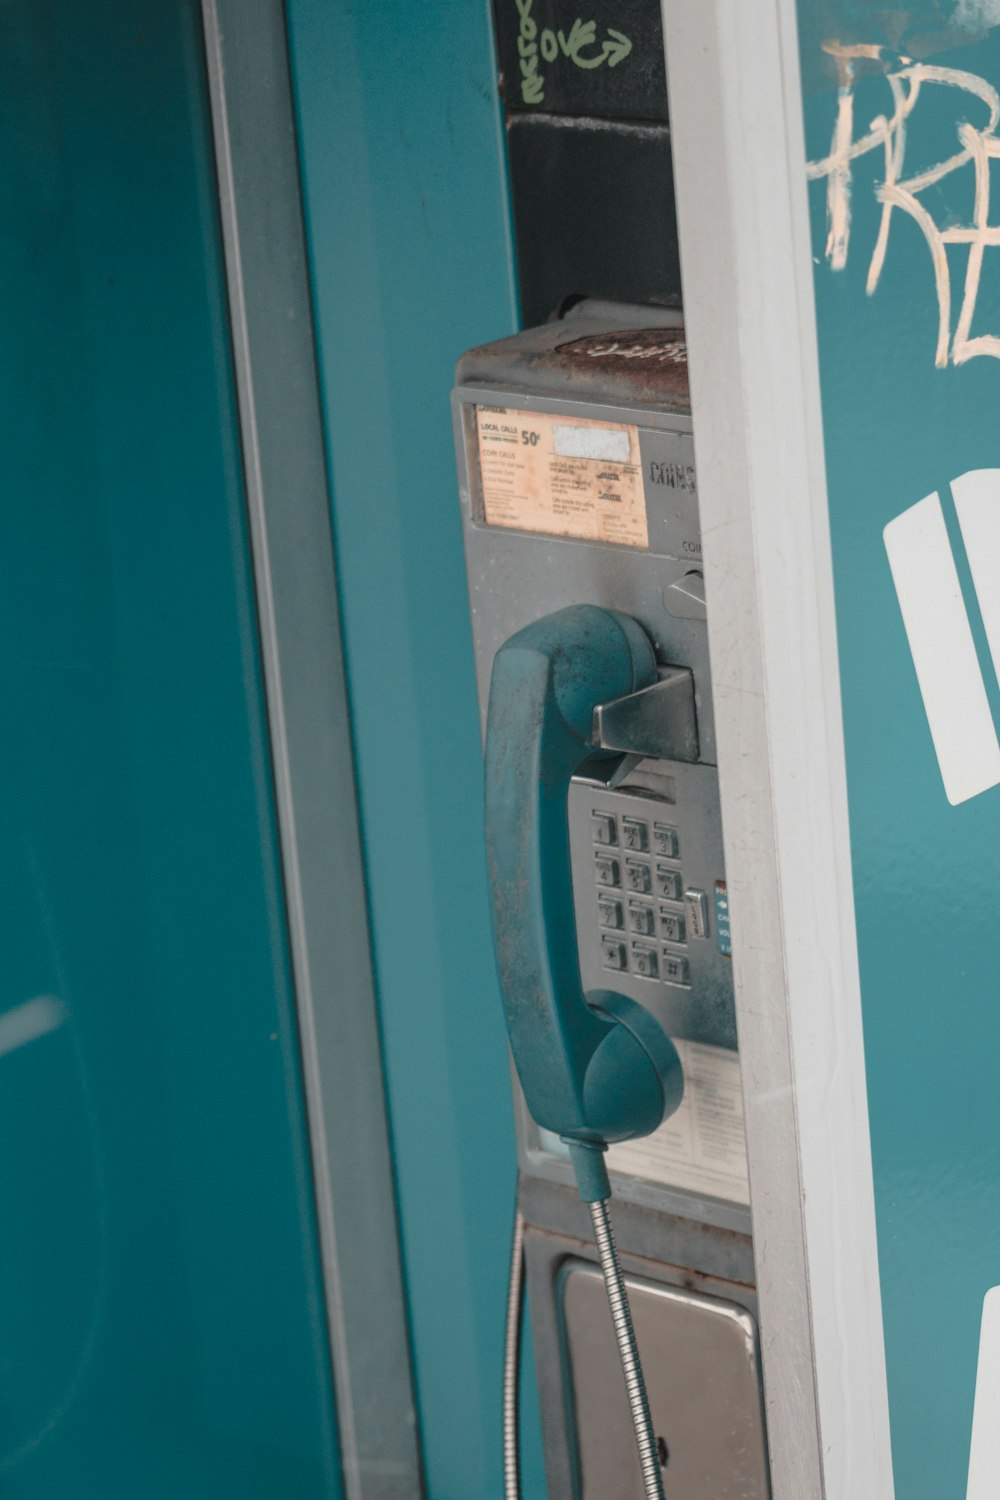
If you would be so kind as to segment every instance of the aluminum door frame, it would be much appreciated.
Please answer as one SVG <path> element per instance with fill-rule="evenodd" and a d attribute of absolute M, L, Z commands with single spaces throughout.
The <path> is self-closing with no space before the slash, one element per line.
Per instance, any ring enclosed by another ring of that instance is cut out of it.
<path fill-rule="evenodd" d="M 284 7 L 280 0 L 202 0 L 202 8 L 258 615 L 324 1278 L 345 1492 L 349 1500 L 413 1500 L 424 1492 L 379 1033 L 317 366 Z"/>

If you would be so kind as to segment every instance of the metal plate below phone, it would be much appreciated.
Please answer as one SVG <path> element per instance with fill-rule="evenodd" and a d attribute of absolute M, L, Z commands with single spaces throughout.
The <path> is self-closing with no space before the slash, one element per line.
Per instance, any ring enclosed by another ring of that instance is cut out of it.
<path fill-rule="evenodd" d="M 663 1478 L 670 1500 L 768 1500 L 769 1494 L 756 1321 L 746 1309 L 737 1304 L 642 1279 L 628 1278 L 628 1291 L 644 1369 L 654 1427 L 668 1454 Z M 560 1274 L 559 1298 L 562 1339 L 572 1392 L 572 1421 L 577 1473 L 574 1500 L 643 1500 L 641 1474 L 603 1281 L 596 1266 L 570 1259 Z"/>

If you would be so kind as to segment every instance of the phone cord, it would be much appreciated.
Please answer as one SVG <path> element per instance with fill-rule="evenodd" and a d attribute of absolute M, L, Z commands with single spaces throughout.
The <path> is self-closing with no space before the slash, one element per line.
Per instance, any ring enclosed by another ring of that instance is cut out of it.
<path fill-rule="evenodd" d="M 506 1322 L 503 1373 L 503 1438 L 504 1500 L 520 1500 L 519 1409 L 519 1378 L 524 1272 L 523 1239 L 525 1222 L 518 1208 L 515 1215 L 511 1249 Z"/>
<path fill-rule="evenodd" d="M 639 1358 L 626 1290 L 608 1212 L 608 1199 L 597 1199 L 589 1203 L 598 1251 L 625 1380 L 627 1395 L 639 1454 L 646 1500 L 664 1500 L 664 1487 L 657 1440 L 653 1430 L 645 1384 Z"/>

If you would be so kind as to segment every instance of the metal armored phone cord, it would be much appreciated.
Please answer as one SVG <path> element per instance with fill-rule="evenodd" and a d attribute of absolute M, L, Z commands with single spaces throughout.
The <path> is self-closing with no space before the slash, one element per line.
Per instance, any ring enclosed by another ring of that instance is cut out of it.
<path fill-rule="evenodd" d="M 608 1199 L 598 1199 L 588 1203 L 625 1381 L 627 1395 L 640 1458 L 645 1500 L 665 1500 L 658 1446 L 652 1424 L 626 1290 L 608 1212 Z M 520 1210 L 515 1213 L 508 1292 L 503 1379 L 504 1500 L 521 1500 L 519 1450 L 519 1374 L 524 1273 L 523 1239 L 524 1223 Z"/>
<path fill-rule="evenodd" d="M 503 1374 L 503 1438 L 504 1500 L 520 1500 L 519 1405 L 519 1377 L 524 1275 L 524 1255 L 523 1248 L 524 1220 L 519 1208 L 515 1212 L 511 1251 L 506 1320 Z"/>
<path fill-rule="evenodd" d="M 646 1500 L 665 1500 L 659 1450 L 651 1419 L 647 1394 L 631 1317 L 628 1299 L 609 1216 L 607 1199 L 597 1199 L 588 1203 L 625 1381 L 627 1394 L 639 1455 Z"/>

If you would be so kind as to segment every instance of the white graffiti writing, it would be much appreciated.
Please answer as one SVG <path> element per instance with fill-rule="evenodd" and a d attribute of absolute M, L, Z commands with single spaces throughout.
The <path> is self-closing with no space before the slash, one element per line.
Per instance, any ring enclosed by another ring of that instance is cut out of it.
<path fill-rule="evenodd" d="M 1000 93 L 983 78 L 965 71 L 919 63 L 893 55 L 878 45 L 845 46 L 834 42 L 826 46 L 839 68 L 837 110 L 829 155 L 807 165 L 810 180 L 826 179 L 828 220 L 827 259 L 835 272 L 847 266 L 851 235 L 851 200 L 854 164 L 867 153 L 880 153 L 884 164 L 884 178 L 874 189 L 882 210 L 877 237 L 868 270 L 867 292 L 875 292 L 884 268 L 893 214 L 900 210 L 915 220 L 928 246 L 932 260 L 938 317 L 935 362 L 937 366 L 959 365 L 979 355 L 1000 358 L 1000 336 L 972 332 L 986 249 L 1000 247 L 1000 224 L 990 224 L 990 161 L 1000 157 L 997 127 L 1000 122 Z M 906 176 L 907 132 L 922 93 L 934 86 L 957 90 L 967 103 L 971 96 L 986 108 L 986 121 L 975 126 L 963 120 L 956 125 L 957 148 L 930 166 Z M 867 131 L 855 137 L 855 93 L 861 61 L 884 66 L 892 111 L 874 117 Z M 966 221 L 938 223 L 924 198 L 948 179 L 954 179 L 972 205 Z M 961 299 L 953 329 L 953 288 L 947 246 L 967 247 Z"/>
<path fill-rule="evenodd" d="M 600 359 L 612 356 L 628 360 L 640 360 L 663 363 L 687 364 L 687 347 L 685 342 L 676 342 L 646 345 L 642 344 L 623 345 L 615 341 L 610 344 L 587 348 L 585 352 L 588 358 Z"/>

